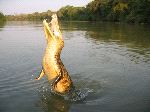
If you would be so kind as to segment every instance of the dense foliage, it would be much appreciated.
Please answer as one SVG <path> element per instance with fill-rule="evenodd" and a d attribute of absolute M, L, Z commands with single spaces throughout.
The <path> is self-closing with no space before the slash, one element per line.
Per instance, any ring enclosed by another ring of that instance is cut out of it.
<path fill-rule="evenodd" d="M 119 21 L 136 22 L 143 22 L 143 23 L 145 22 L 150 23 L 150 0 L 110 0 L 105 4 L 101 5 L 101 8 L 99 9 L 104 9 L 106 10 L 105 15 L 106 16 L 103 16 L 104 19 L 114 21 Z M 103 8 L 103 7 L 107 7 L 108 8 Z M 103 10 L 102 12 L 104 12 Z"/>
<path fill-rule="evenodd" d="M 150 23 L 150 0 L 95 0 L 86 5 L 86 7 L 80 7 L 66 6 L 57 11 L 58 16 L 60 20 L 73 21 L 120 21 L 136 23 Z M 50 18 L 50 17 L 52 13 L 49 9 L 49 11 L 41 13 L 36 12 L 32 14 L 25 14 L 13 16 L 12 15 L 8 16 L 7 15 L 8 20 L 42 20 L 45 18 Z"/>
<path fill-rule="evenodd" d="M 3 15 L 4 14 L 0 12 L 0 21 L 5 21 L 6 19 L 7 18 Z"/>
<path fill-rule="evenodd" d="M 80 20 L 97 21 L 101 20 L 106 21 L 122 21 L 131 22 L 146 23 L 150 23 L 150 0 L 95 0 L 87 4 L 85 8 L 83 7 L 78 7 L 68 6 L 61 8 L 58 12 L 58 16 L 63 20 Z"/>
<path fill-rule="evenodd" d="M 57 13 L 58 17 L 62 20 L 70 20 L 83 21 L 88 20 L 88 17 L 87 19 L 88 15 L 87 13 L 89 12 L 87 12 L 85 7 L 78 7 L 68 6 L 64 6 L 66 7 L 62 7 Z"/>

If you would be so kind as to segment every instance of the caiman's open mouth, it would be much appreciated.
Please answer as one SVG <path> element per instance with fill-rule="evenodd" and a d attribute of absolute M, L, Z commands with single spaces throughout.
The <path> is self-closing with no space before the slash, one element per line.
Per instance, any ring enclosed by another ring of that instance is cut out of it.
<path fill-rule="evenodd" d="M 51 39 L 55 39 L 55 37 L 49 26 L 48 22 L 45 20 L 43 22 L 45 35 L 46 37 L 46 39 L 53 38 Z"/>
<path fill-rule="evenodd" d="M 46 39 L 56 39 L 56 37 L 60 39 L 62 39 L 62 35 L 60 30 L 59 29 L 58 21 L 51 21 L 49 24 L 45 19 L 43 22 L 45 35 L 46 37 Z"/>

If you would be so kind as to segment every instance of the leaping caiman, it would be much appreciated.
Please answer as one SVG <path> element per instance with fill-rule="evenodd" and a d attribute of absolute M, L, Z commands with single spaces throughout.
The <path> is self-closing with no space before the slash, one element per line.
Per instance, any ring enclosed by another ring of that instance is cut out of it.
<path fill-rule="evenodd" d="M 70 76 L 62 62 L 60 58 L 60 56 L 62 49 L 64 46 L 64 41 L 62 37 L 62 35 L 59 28 L 57 16 L 58 15 L 54 14 L 53 13 L 51 22 L 49 23 L 45 20 L 43 21 L 45 36 L 47 43 L 47 45 L 43 59 L 42 66 L 43 64 L 43 69 L 42 69 L 40 74 L 39 77 L 36 78 L 36 80 L 40 80 L 45 74 L 50 82 L 51 81 L 52 81 L 51 85 L 52 91 L 54 91 L 56 93 L 63 94 L 61 95 L 68 93 L 73 87 L 73 83 Z"/>

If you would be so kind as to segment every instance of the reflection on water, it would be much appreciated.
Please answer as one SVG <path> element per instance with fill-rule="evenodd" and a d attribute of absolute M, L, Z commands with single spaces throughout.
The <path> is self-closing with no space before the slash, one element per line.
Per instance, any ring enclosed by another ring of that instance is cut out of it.
<path fill-rule="evenodd" d="M 41 99 L 42 101 L 40 106 L 42 107 L 45 112 L 69 112 L 70 107 L 70 103 L 63 99 L 62 97 L 58 96 L 51 96 L 47 97 L 47 99 Z"/>
<path fill-rule="evenodd" d="M 5 26 L 6 22 L 7 21 L 0 21 L 0 32 L 4 26 Z"/>
<path fill-rule="evenodd" d="M 148 25 L 140 25 L 142 26 L 136 25 L 125 24 L 113 23 L 97 23 L 82 22 L 84 23 L 78 22 L 65 22 L 63 23 L 62 24 L 62 29 L 66 31 L 67 29 L 68 33 L 65 36 L 69 38 L 74 37 L 74 35 L 68 32 L 79 30 L 83 32 L 78 32 L 80 33 L 75 36 L 80 36 L 85 30 L 86 32 L 85 38 L 90 39 L 89 41 L 91 41 L 95 43 L 96 44 L 100 44 L 97 46 L 99 46 L 106 43 L 108 44 L 108 43 L 112 45 L 113 48 L 116 45 L 118 45 L 118 47 L 114 49 L 118 49 L 123 50 L 121 49 L 126 48 L 127 51 L 123 52 L 118 51 L 121 53 L 120 55 L 126 56 L 136 63 L 147 62 L 145 63 L 150 63 L 150 26 Z M 106 45 L 105 47 L 107 47 Z"/>
<path fill-rule="evenodd" d="M 118 49 L 122 50 L 124 47 L 128 51 L 124 52 L 119 51 L 121 55 L 129 57 L 130 59 L 136 63 L 147 62 L 145 63 L 150 63 L 150 37 L 149 27 L 141 26 L 140 27 L 135 25 L 136 26 L 128 25 L 115 25 L 109 26 L 105 25 L 107 26 L 103 29 L 102 27 L 100 30 L 88 31 L 87 34 L 86 38 L 88 38 L 92 40 L 95 44 L 108 43 L 109 43 L 114 47 L 113 45 L 119 45 L 114 49 Z"/>
<path fill-rule="evenodd" d="M 45 112 L 69 112 L 69 111 L 71 104 L 69 101 L 64 100 L 64 98 L 60 96 L 52 94 L 49 88 L 48 87 L 44 87 L 44 86 L 38 89 L 40 98 L 40 100 L 37 105 L 43 109 L 44 111 Z"/>
<path fill-rule="evenodd" d="M 0 112 L 51 112 L 100 112 L 98 111 L 107 112 L 118 112 L 149 112 L 150 94 L 150 30 L 150 26 L 144 25 L 131 25 L 115 23 L 105 23 L 101 22 L 97 23 L 83 22 L 61 22 L 61 28 L 65 42 L 65 46 L 62 52 L 61 57 L 63 62 L 71 76 L 76 88 L 81 90 L 85 90 L 89 92 L 83 101 L 79 102 L 71 102 L 59 96 L 51 94 L 49 86 L 47 82 L 47 78 L 45 77 L 39 81 L 35 81 L 34 78 L 38 76 L 43 64 L 41 64 L 46 44 L 43 31 L 42 22 L 21 21 L 19 22 L 9 22 L 0 26 L 0 99 Z"/>

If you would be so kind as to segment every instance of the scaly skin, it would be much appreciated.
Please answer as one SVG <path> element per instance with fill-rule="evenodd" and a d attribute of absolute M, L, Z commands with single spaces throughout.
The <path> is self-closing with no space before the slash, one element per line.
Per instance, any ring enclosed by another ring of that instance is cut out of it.
<path fill-rule="evenodd" d="M 39 77 L 35 79 L 39 80 L 43 77 L 42 76 L 46 75 L 49 81 L 55 80 L 54 81 L 52 84 L 52 88 L 54 92 L 62 94 L 66 94 L 72 88 L 73 84 L 71 79 L 67 71 L 60 58 L 61 51 L 64 46 L 64 40 L 62 38 L 61 31 L 60 33 L 59 26 L 57 26 L 57 31 L 59 35 L 55 36 L 55 35 L 52 30 L 51 28 L 50 30 L 49 24 L 48 24 L 45 19 L 43 22 L 45 35 L 47 42 L 47 46 L 45 52 L 45 54 L 43 58 L 43 68 Z M 57 24 L 50 24 L 52 25 L 59 25 Z M 52 20 L 51 23 L 53 20 L 52 18 Z M 52 26 L 54 27 L 56 26 Z"/>

